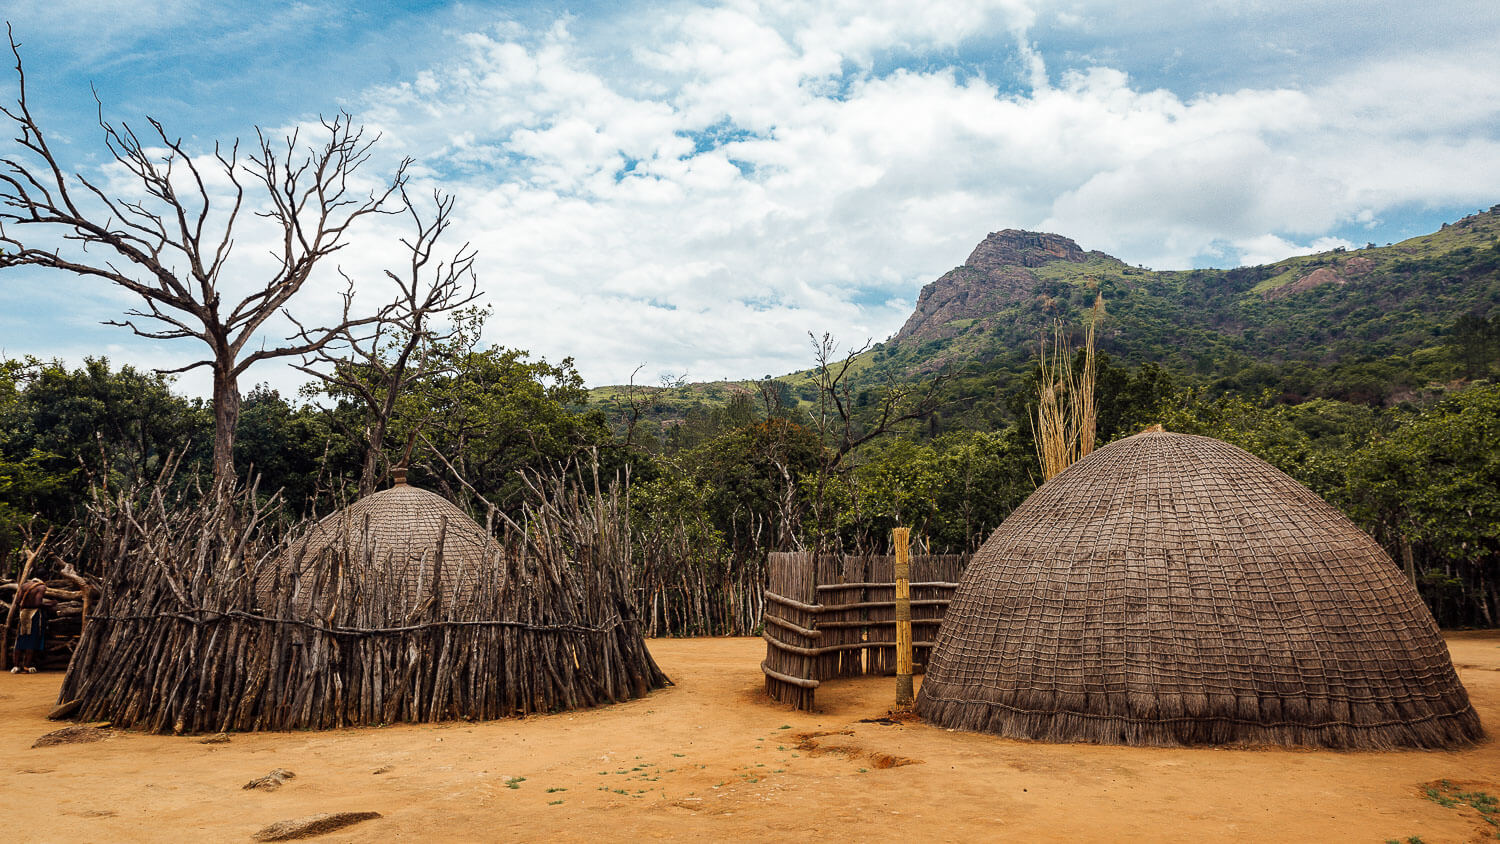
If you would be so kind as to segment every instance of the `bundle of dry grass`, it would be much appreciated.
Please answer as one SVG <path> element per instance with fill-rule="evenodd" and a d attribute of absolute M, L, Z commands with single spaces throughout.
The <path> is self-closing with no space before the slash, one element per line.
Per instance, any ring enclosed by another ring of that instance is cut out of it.
<path fill-rule="evenodd" d="M 1051 353 L 1044 338 L 1039 348 L 1038 405 L 1032 423 L 1038 458 L 1044 481 L 1049 480 L 1094 450 L 1097 422 L 1097 410 L 1094 393 L 1096 374 L 1095 328 L 1103 313 L 1103 295 L 1096 297 L 1090 321 L 1086 327 L 1081 369 L 1075 373 L 1071 348 L 1061 321 L 1054 321 Z"/>
<path fill-rule="evenodd" d="M 156 732 L 315 729 L 409 721 L 492 718 L 584 707 L 637 697 L 668 682 L 646 650 L 625 578 L 630 545 L 620 501 L 612 494 L 582 494 L 558 481 L 520 523 L 493 540 L 457 509 L 433 508 L 427 494 L 412 490 L 323 522 L 296 540 L 269 541 L 261 530 L 270 515 L 250 492 L 194 508 L 173 509 L 158 492 L 139 510 L 123 499 L 100 532 L 104 593 L 89 621 L 61 691 L 62 713 Z M 413 513 L 402 501 L 433 517 L 385 524 L 380 517 Z"/>
<path fill-rule="evenodd" d="M 1483 732 L 1429 611 L 1383 550 L 1335 509 L 1286 475 L 1239 449 L 1210 438 L 1149 431 L 1104 447 L 1038 489 L 987 541 L 966 570 L 937 640 L 917 704 L 919 712 L 934 724 L 1029 739 L 1153 745 L 1244 743 L 1355 748 L 1455 747 L 1479 740 Z"/>

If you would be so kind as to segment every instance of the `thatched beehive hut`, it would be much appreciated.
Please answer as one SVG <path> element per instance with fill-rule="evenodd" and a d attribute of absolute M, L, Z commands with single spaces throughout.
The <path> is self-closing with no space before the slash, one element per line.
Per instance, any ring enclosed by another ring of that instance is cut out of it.
<path fill-rule="evenodd" d="M 488 719 L 593 706 L 638 697 L 669 683 L 648 652 L 626 578 L 630 562 L 630 543 L 618 494 L 569 490 L 559 482 L 558 490 L 497 539 L 441 497 L 399 483 L 321 521 L 293 540 L 270 540 L 259 532 L 268 520 L 252 490 L 216 497 L 187 512 L 169 510 L 158 488 L 149 506 L 106 520 L 99 547 L 109 559 L 103 593 L 63 683 L 57 715 L 158 732 L 312 729 L 455 719 Z"/>
<path fill-rule="evenodd" d="M 1030 739 L 1153 745 L 1200 744 L 1277 744 L 1344 748 L 1455 747 L 1481 739 L 1482 729 L 1434 622 L 1414 589 L 1378 544 L 1310 490 L 1245 451 L 1214 439 L 1157 431 L 1141 433 L 1102 448 L 1043 485 L 995 531 L 967 568 L 940 631 L 917 701 L 918 712 L 938 725 Z"/>
<path fill-rule="evenodd" d="M 291 608 L 300 614 L 310 611 L 310 595 L 318 587 L 316 562 L 342 556 L 360 562 L 375 594 L 364 595 L 365 600 L 379 600 L 402 614 L 433 598 L 449 605 L 472 598 L 486 573 L 496 568 L 502 551 L 498 542 L 469 516 L 442 496 L 406 483 L 404 470 L 396 469 L 394 486 L 364 497 L 320 520 L 287 548 L 274 565 L 263 570 L 256 590 L 263 607 L 272 608 L 284 590 L 292 590 Z"/>

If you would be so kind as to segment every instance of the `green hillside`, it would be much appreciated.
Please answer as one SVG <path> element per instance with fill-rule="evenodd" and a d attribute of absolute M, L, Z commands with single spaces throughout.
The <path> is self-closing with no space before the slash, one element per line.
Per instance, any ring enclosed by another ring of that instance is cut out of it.
<path fill-rule="evenodd" d="M 1105 315 L 1098 328 L 1100 349 L 1121 365 L 1157 364 L 1180 383 L 1236 392 L 1276 389 L 1292 400 L 1321 397 L 1385 406 L 1451 380 L 1485 376 L 1484 367 L 1466 366 L 1455 344 L 1455 327 L 1467 314 L 1486 319 L 1500 311 L 1500 209 L 1500 205 L 1429 234 L 1388 246 L 1302 256 L 1268 265 L 1233 269 L 1161 272 L 1132 267 L 1096 252 L 1075 260 L 1053 259 L 1034 267 L 974 268 L 975 259 L 925 288 L 918 312 L 893 340 L 874 350 L 865 378 L 911 378 L 943 368 L 957 375 L 952 397 L 957 404 L 988 417 L 999 411 L 994 395 L 1027 370 L 1042 334 L 1055 318 L 1076 329 L 1084 324 L 1098 294 L 1104 297 Z M 944 307 L 945 287 L 974 301 L 974 277 L 994 279 L 1006 291 L 979 313 Z M 924 308 L 947 319 L 919 319 Z"/>
<path fill-rule="evenodd" d="M 1197 385 L 1219 392 L 1278 391 L 1289 401 L 1320 397 L 1378 406 L 1401 402 L 1454 381 L 1484 376 L 1488 358 L 1477 354 L 1478 367 L 1466 365 L 1454 331 L 1461 318 L 1500 316 L 1500 205 L 1397 244 L 1294 257 L 1273 264 L 1225 270 L 1151 271 L 1098 252 L 1085 252 L 1065 237 L 1010 231 L 991 234 L 963 264 L 925 287 L 912 318 L 895 337 L 863 354 L 852 371 L 857 390 L 888 381 L 906 382 L 943 370 L 952 378 L 942 426 L 984 429 L 1011 418 L 1004 397 L 1028 371 L 1041 335 L 1055 319 L 1076 330 L 1086 322 L 1097 295 L 1104 297 L 1105 316 L 1099 327 L 1099 348 L 1118 365 L 1156 364 L 1183 386 Z M 636 388 L 642 420 L 665 431 L 691 415 L 722 413 L 736 396 L 756 404 L 758 384 L 751 381 L 684 385 L 676 388 Z M 780 377 L 782 394 L 792 406 L 805 406 L 816 394 L 810 369 Z M 616 421 L 628 413 L 622 386 L 595 388 L 592 401 Z"/>

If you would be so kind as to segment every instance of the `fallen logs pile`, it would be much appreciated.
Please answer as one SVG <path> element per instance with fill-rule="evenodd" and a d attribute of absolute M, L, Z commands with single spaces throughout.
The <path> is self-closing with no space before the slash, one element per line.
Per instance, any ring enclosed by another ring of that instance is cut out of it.
<path fill-rule="evenodd" d="M 68 566 L 64 566 L 62 572 L 49 577 L 36 575 L 35 571 L 26 577 L 44 580 L 47 586 L 45 598 L 53 604 L 46 609 L 45 649 L 35 665 L 42 670 L 62 670 L 66 668 L 79 641 L 86 617 L 98 595 L 98 588 Z M 16 629 L 15 614 L 12 609 L 19 587 L 19 581 L 0 581 L 0 620 L 5 622 L 3 641 L 4 654 L 0 658 L 0 667 L 9 668 L 13 645 L 21 631 Z"/>

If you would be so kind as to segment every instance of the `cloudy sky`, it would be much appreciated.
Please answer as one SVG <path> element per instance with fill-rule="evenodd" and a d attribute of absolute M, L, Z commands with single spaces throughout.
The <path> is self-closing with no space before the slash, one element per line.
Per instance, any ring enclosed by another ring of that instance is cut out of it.
<path fill-rule="evenodd" d="M 416 158 L 415 183 L 456 194 L 459 218 L 450 246 L 467 239 L 479 249 L 479 279 L 494 310 L 486 340 L 574 361 L 591 385 L 685 373 L 694 380 L 758 377 L 807 366 L 809 331 L 878 342 L 900 328 L 921 286 L 959 263 L 986 233 L 1008 227 L 1057 232 L 1133 263 L 1161 269 L 1252 264 L 1334 246 L 1401 240 L 1500 201 L 1500 4 L 1493 1 L 1169 0 L 1150 4 L 1016 0 L 525 3 L 13 0 L 5 5 L 23 52 L 33 109 L 71 169 L 109 179 L 90 86 L 98 90 L 107 118 L 140 126 L 150 114 L 199 152 L 260 127 L 280 133 L 344 108 L 382 138 L 365 176 L 387 177 L 402 156 Z M 142 366 L 182 365 L 201 353 L 192 340 L 150 344 L 103 325 L 132 302 L 94 281 L 20 270 L 0 274 L 0 354 L 78 359 L 93 353 Z M 337 261 L 373 303 L 400 226 L 383 219 L 363 228 Z M 267 262 L 250 225 L 236 244 L 236 282 L 249 285 Z M 313 320 L 336 300 L 332 265 L 293 310 Z M 282 363 L 263 364 L 247 378 L 290 389 L 302 379 Z M 0 76 L 0 97 L 15 100 L 14 74 Z M 201 392 L 203 377 L 187 375 L 181 388 Z"/>

